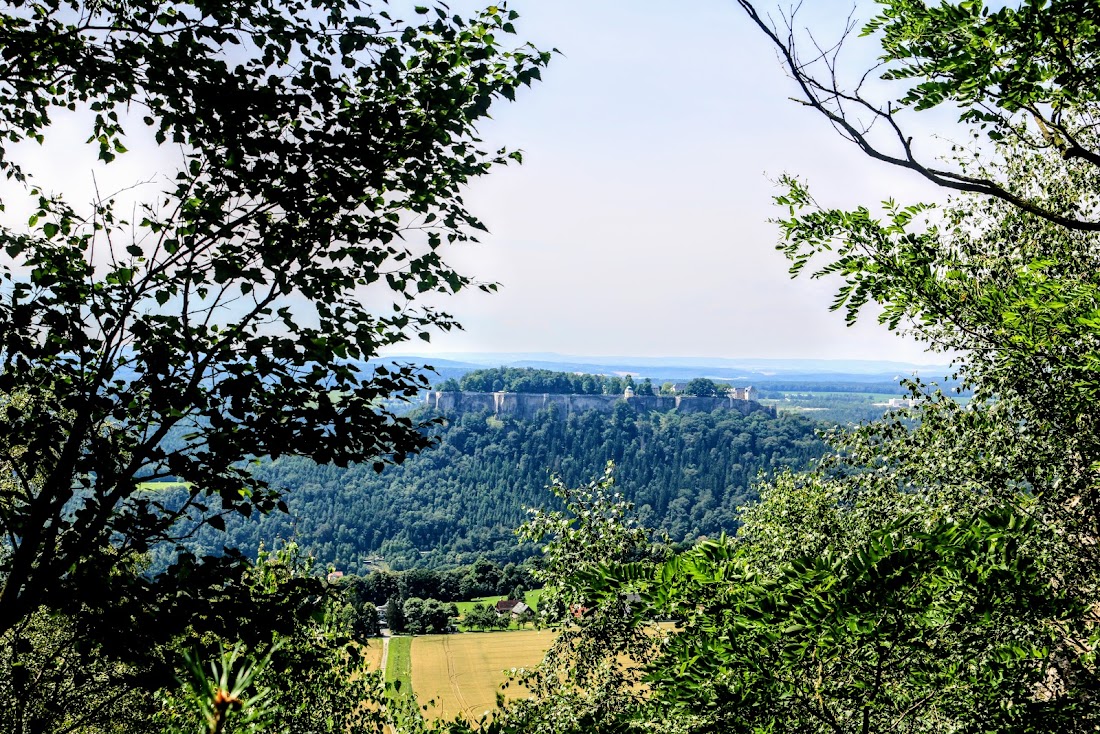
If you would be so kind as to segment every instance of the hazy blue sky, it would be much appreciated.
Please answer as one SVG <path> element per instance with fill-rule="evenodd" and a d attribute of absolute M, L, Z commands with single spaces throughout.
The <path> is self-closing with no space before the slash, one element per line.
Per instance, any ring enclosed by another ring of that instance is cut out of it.
<path fill-rule="evenodd" d="M 474 291 L 439 303 L 462 321 L 465 331 L 437 335 L 431 344 L 407 345 L 396 352 L 552 352 L 593 355 L 889 359 L 914 362 L 944 362 L 914 343 L 893 337 L 871 320 L 846 329 L 841 315 L 827 311 L 835 284 L 787 278 L 787 261 L 777 252 L 773 179 L 785 171 L 804 176 L 821 202 L 838 206 L 872 205 L 890 196 L 906 202 L 943 197 L 915 176 L 870 161 L 832 131 L 823 118 L 787 99 L 796 92 L 769 45 L 732 0 L 696 0 L 690 4 L 651 0 L 516 0 L 519 34 L 543 48 L 560 48 L 540 84 L 522 93 L 515 104 L 501 103 L 482 130 L 487 146 L 522 147 L 527 163 L 497 170 L 471 187 L 466 201 L 492 230 L 479 244 L 451 252 L 450 259 L 465 273 L 502 285 L 493 296 Z M 95 147 L 83 144 L 86 120 L 59 112 L 46 148 L 25 144 L 12 152 L 33 162 L 39 181 L 70 193 L 74 201 L 90 200 L 94 175 L 107 192 L 145 179 L 160 187 L 178 161 L 178 152 L 137 136 L 126 143 L 132 151 L 106 169 L 95 164 Z M 838 37 L 852 8 L 848 0 L 810 0 L 806 18 L 824 40 Z M 852 47 L 859 70 L 878 52 L 874 40 Z M 26 221 L 25 202 L 14 201 L 2 217 L 17 223 Z M 451 7 L 466 11 L 486 1 L 456 0 Z"/>
<path fill-rule="evenodd" d="M 821 117 L 788 100 L 795 91 L 772 50 L 732 0 L 698 0 L 690 4 L 635 0 L 530 0 L 509 4 L 521 13 L 519 32 L 539 45 L 561 49 L 540 83 L 509 106 L 500 106 L 484 131 L 486 139 L 524 149 L 525 165 L 499 170 L 474 186 L 466 200 L 491 228 L 491 235 L 453 258 L 470 274 L 502 284 L 499 294 L 466 294 L 445 304 L 465 324 L 465 331 L 438 337 L 427 351 L 551 351 L 587 355 L 613 354 L 662 356 L 874 358 L 942 362 L 914 343 L 893 337 L 871 320 L 855 328 L 845 328 L 842 316 L 826 310 L 834 288 L 827 283 L 788 279 L 786 261 L 774 248 L 779 230 L 766 220 L 776 215 L 771 179 L 786 171 L 804 176 L 822 202 L 839 205 L 874 204 L 889 196 L 908 201 L 940 197 L 914 176 L 873 163 L 836 135 Z M 853 6 L 841 0 L 817 0 L 811 20 L 827 39 L 837 36 Z M 873 41 L 863 54 L 876 52 Z"/>

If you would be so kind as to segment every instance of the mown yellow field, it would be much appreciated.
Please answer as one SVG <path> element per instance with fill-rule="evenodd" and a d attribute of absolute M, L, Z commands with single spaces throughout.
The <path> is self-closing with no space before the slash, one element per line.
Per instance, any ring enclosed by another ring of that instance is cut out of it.
<path fill-rule="evenodd" d="M 370 639 L 367 644 L 360 646 L 361 653 L 366 660 L 371 671 L 378 671 L 381 665 L 383 645 L 383 639 L 379 637 Z"/>
<path fill-rule="evenodd" d="M 507 678 L 505 670 L 521 667 L 532 667 L 540 661 L 554 638 L 554 631 L 523 630 L 491 633 L 466 633 L 451 635 L 418 636 L 412 640 L 412 686 L 422 707 L 434 699 L 434 704 L 425 711 L 425 717 L 450 719 L 461 713 L 474 720 L 495 706 L 496 694 Z M 509 699 L 526 695 L 526 690 L 513 684 L 503 691 Z"/>

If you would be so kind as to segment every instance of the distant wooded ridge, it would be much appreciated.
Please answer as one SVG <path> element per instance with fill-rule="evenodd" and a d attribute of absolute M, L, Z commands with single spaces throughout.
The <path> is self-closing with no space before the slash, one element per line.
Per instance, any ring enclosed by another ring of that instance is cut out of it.
<path fill-rule="evenodd" d="M 759 389 L 761 398 L 780 398 L 783 392 L 796 391 L 891 394 L 905 392 L 899 385 L 902 377 L 913 374 L 900 369 L 897 373 L 778 372 L 765 373 L 706 366 L 686 367 L 675 365 L 630 365 L 562 364 L 558 366 L 506 365 L 490 368 L 473 364 L 417 357 L 378 360 L 375 364 L 388 368 L 412 362 L 421 364 L 425 374 L 432 376 L 435 390 L 450 391 L 492 392 L 497 391 L 566 394 L 622 394 L 629 383 L 637 393 L 646 391 L 646 386 L 659 393 L 666 385 L 684 387 L 693 379 L 702 375 L 720 387 L 752 385 Z M 958 387 L 957 380 L 939 378 L 935 368 L 928 368 L 919 373 L 945 389 Z"/>
<path fill-rule="evenodd" d="M 372 360 L 372 364 L 382 364 L 388 367 L 412 364 L 423 366 L 436 384 L 448 379 L 460 380 L 464 375 L 492 368 L 532 369 L 581 375 L 623 376 L 632 375 L 636 383 L 647 376 L 655 386 L 668 381 L 683 383 L 700 376 L 740 385 L 752 384 L 761 389 L 826 389 L 831 385 L 838 391 L 885 392 L 896 389 L 900 380 L 916 376 L 945 388 L 957 386 L 950 365 L 922 365 L 885 361 L 848 360 L 765 359 L 652 358 L 628 357 L 582 357 L 546 354 L 496 354 L 484 353 L 447 358 L 442 355 L 394 356 Z"/>
<path fill-rule="evenodd" d="M 262 460 L 251 468 L 260 479 L 287 489 L 288 514 L 226 516 L 224 534 L 203 526 L 189 542 L 196 553 L 218 553 L 223 546 L 239 548 L 250 554 L 292 538 L 320 564 L 351 574 L 368 574 L 382 564 L 395 570 L 472 564 L 482 555 L 502 566 L 532 556 L 536 548 L 518 544 L 513 531 L 527 517 L 526 508 L 557 505 L 545 488 L 552 474 L 577 487 L 611 459 L 616 463 L 618 490 L 637 505 L 641 523 L 667 533 L 677 543 L 736 530 L 738 508 L 757 498 L 753 486 L 762 471 L 805 466 L 820 456 L 825 448 L 814 431 L 823 425 L 798 415 L 754 411 L 662 412 L 636 410 L 616 396 L 611 412 L 542 410 L 530 417 L 487 411 L 460 411 L 435 428 L 435 445 L 378 474 L 368 462 L 341 468 L 291 456 Z M 183 501 L 186 489 L 177 484 L 158 491 L 161 502 Z M 172 562 L 165 548 L 155 548 L 150 564 L 158 568 Z M 601 396 L 572 396 L 576 399 L 597 399 Z"/>
<path fill-rule="evenodd" d="M 622 397 L 629 390 L 634 396 L 668 395 L 684 395 L 704 397 L 726 397 L 730 391 L 750 387 L 745 381 L 717 381 L 703 377 L 696 377 L 685 382 L 664 382 L 658 387 L 647 377 L 636 381 L 632 375 L 622 376 L 559 371 L 531 368 L 499 367 L 472 371 L 457 379 L 446 379 L 435 388 L 440 392 L 508 393 L 570 395 L 606 395 Z"/>

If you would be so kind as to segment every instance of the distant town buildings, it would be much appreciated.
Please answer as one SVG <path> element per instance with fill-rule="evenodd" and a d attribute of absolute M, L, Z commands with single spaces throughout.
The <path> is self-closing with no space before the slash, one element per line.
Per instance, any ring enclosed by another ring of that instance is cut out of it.
<path fill-rule="evenodd" d="M 886 407 L 893 408 L 911 408 L 916 406 L 917 402 L 915 399 L 909 398 L 892 398 L 886 403 Z"/>

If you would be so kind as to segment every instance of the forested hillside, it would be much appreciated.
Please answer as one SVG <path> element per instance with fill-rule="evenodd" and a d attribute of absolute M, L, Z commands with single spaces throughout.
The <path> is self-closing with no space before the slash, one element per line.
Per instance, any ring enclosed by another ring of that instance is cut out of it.
<path fill-rule="evenodd" d="M 644 394 L 652 394 L 652 384 L 648 378 L 641 384 L 636 385 L 631 376 L 624 377 L 584 373 L 573 373 L 540 369 L 499 367 L 474 371 L 464 375 L 460 380 L 446 380 L 437 387 L 441 390 L 448 391 L 492 392 L 501 391 L 523 393 L 586 394 L 600 394 L 621 395 L 627 386 Z"/>
<path fill-rule="evenodd" d="M 263 542 L 294 536 L 323 563 L 361 574 L 373 568 L 367 559 L 380 554 L 391 568 L 471 563 L 480 553 L 504 563 L 531 553 L 518 545 L 512 531 L 525 517 L 525 508 L 549 504 L 553 498 L 544 490 L 553 471 L 570 484 L 584 481 L 611 460 L 616 462 L 620 489 L 638 504 L 644 522 L 666 530 L 674 540 L 688 540 L 735 528 L 735 509 L 753 497 L 752 484 L 762 470 L 802 465 L 823 451 L 809 420 L 793 416 L 774 418 L 719 410 L 708 414 L 636 413 L 623 404 L 610 414 L 594 412 L 566 415 L 552 408 L 527 421 L 473 412 L 453 418 L 438 429 L 438 445 L 378 474 L 368 464 L 342 469 L 292 457 L 262 463 L 255 471 L 266 481 L 289 488 L 289 514 L 276 513 L 258 520 L 228 519 L 229 544 L 250 551 Z M 202 533 L 196 542 L 212 547 L 217 535 Z"/>

